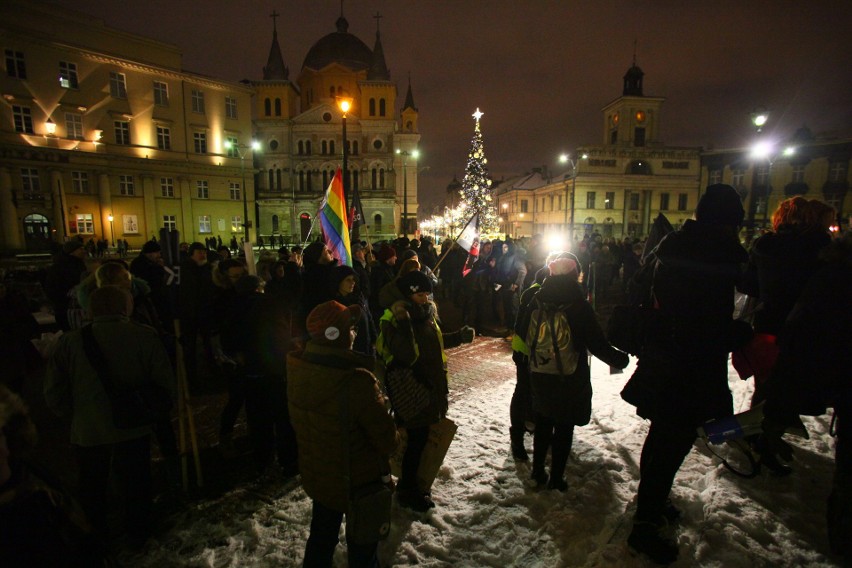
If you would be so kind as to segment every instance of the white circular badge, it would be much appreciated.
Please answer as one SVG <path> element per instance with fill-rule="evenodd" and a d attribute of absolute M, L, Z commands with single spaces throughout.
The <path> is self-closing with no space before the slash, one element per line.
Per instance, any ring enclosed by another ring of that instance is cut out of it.
<path fill-rule="evenodd" d="M 330 341 L 337 340 L 340 335 L 340 330 L 335 327 L 327 327 L 324 333 L 325 337 Z"/>

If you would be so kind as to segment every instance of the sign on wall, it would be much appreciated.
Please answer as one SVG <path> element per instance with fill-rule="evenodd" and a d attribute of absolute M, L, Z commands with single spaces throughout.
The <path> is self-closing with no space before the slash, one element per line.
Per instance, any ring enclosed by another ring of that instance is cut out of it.
<path fill-rule="evenodd" d="M 123 234 L 138 234 L 139 230 L 138 225 L 138 219 L 137 215 L 123 215 Z"/>

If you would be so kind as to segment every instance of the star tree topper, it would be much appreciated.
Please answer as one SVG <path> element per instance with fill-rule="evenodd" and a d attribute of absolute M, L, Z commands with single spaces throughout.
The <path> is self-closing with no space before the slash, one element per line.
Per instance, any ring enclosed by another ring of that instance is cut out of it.
<path fill-rule="evenodd" d="M 475 118 L 477 124 L 481 118 L 484 114 L 483 111 L 482 113 L 478 107 L 475 112 L 471 115 Z"/>

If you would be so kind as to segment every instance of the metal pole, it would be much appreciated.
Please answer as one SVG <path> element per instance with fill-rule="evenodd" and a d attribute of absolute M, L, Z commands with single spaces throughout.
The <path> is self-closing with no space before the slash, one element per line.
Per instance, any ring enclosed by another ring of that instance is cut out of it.
<path fill-rule="evenodd" d="M 572 187 L 570 199 L 570 247 L 573 247 L 574 240 L 575 224 L 575 206 L 576 184 L 577 171 L 576 170 L 576 165 L 572 163 L 573 168 L 572 183 Z"/>
<path fill-rule="evenodd" d="M 346 213 L 348 216 L 349 204 L 349 199 L 347 179 L 348 179 L 348 154 L 347 131 L 347 117 L 345 112 L 342 116 L 343 157 L 342 158 L 342 182 L 343 186 L 344 204 L 346 209 Z"/>
<path fill-rule="evenodd" d="M 248 205 L 247 202 L 247 191 L 245 174 L 244 161 L 245 153 L 238 148 L 237 149 L 240 155 L 241 163 L 242 187 L 243 191 L 244 213 L 244 217 L 243 221 L 244 227 L 244 238 L 246 243 L 250 242 L 249 235 Z"/>

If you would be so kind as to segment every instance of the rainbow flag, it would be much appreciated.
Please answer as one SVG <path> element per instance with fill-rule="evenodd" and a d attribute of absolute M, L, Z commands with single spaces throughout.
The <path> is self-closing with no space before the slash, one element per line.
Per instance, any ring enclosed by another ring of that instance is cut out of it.
<path fill-rule="evenodd" d="M 319 212 L 321 224 L 326 245 L 341 265 L 352 266 L 347 208 L 344 197 L 341 168 L 338 168 L 331 182 L 328 187 Z"/>

